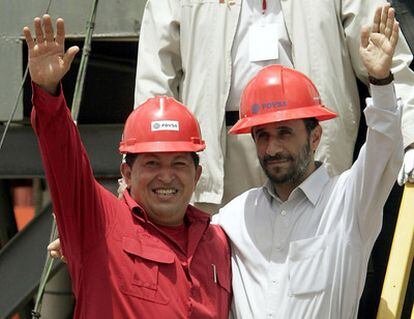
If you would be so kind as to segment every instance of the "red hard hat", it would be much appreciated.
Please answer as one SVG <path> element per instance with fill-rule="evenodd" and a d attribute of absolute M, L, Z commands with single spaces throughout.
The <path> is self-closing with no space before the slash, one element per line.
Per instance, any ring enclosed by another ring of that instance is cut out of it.
<path fill-rule="evenodd" d="M 172 98 L 164 96 L 158 96 L 149 99 L 133 111 L 129 116 L 125 124 L 122 140 L 119 147 L 119 151 L 124 154 L 129 153 L 168 152 L 197 152 L 205 149 L 205 144 L 202 138 L 199 125 L 193 114 L 183 105 Z"/>
<path fill-rule="evenodd" d="M 248 83 L 243 92 L 239 112 L 240 120 L 228 131 L 232 134 L 250 133 L 252 127 L 265 124 L 290 120 L 310 118 L 314 117 L 320 121 L 330 119 L 336 117 L 336 113 L 326 108 L 322 103 L 318 92 L 315 86 L 308 77 L 298 71 L 279 65 L 270 65 L 260 70 L 258 74 Z"/>

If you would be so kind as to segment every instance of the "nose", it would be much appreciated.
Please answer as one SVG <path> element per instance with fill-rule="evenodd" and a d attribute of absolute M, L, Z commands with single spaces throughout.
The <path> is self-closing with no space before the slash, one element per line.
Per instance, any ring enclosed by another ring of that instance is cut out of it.
<path fill-rule="evenodd" d="M 268 143 L 266 147 L 266 154 L 270 156 L 274 156 L 275 155 L 283 150 L 282 146 L 278 139 L 274 137 L 270 137 L 268 141 Z"/>
<path fill-rule="evenodd" d="M 172 182 L 175 178 L 175 173 L 173 169 L 169 168 L 162 168 L 158 174 L 157 176 L 158 180 L 166 184 L 168 184 Z"/>

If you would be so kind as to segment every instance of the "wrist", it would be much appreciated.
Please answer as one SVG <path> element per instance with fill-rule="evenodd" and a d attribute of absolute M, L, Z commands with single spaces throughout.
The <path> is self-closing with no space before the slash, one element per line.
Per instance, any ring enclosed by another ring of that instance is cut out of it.
<path fill-rule="evenodd" d="M 387 85 L 393 82 L 394 81 L 394 77 L 392 73 L 393 72 L 389 72 L 388 76 L 379 78 L 369 75 L 368 79 L 370 84 L 376 85 L 378 86 Z"/>
<path fill-rule="evenodd" d="M 37 85 L 41 88 L 48 93 L 53 96 L 57 96 L 58 94 L 57 95 L 58 90 L 58 86 L 57 84 L 55 85 L 51 84 L 53 85 Z"/>

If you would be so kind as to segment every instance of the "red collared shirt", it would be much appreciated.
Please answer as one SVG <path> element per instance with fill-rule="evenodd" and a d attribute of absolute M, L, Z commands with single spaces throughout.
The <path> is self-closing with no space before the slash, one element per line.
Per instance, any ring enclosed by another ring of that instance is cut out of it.
<path fill-rule="evenodd" d="M 50 188 L 64 254 L 68 257 L 68 265 L 72 280 L 72 286 L 76 299 L 75 318 L 157 318 L 227 318 L 230 304 L 231 290 L 230 252 L 226 236 L 218 226 L 210 225 L 209 215 L 189 206 L 186 213 L 188 227 L 187 252 L 183 251 L 170 237 L 149 220 L 141 207 L 125 191 L 123 200 L 119 200 L 95 180 L 77 129 L 72 120 L 62 93 L 57 97 L 51 96 L 33 84 L 33 103 L 32 124 L 37 134 L 47 178 Z"/>

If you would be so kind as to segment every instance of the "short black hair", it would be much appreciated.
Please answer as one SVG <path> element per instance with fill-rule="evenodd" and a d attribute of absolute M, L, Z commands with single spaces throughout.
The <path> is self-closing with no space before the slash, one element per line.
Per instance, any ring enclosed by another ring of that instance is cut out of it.
<path fill-rule="evenodd" d="M 319 121 L 314 117 L 310 118 L 307 118 L 303 119 L 307 133 L 308 133 L 309 136 L 314 128 L 315 129 L 319 124 Z"/>
<path fill-rule="evenodd" d="M 135 161 L 139 154 L 135 153 L 127 153 L 125 157 L 125 161 L 128 166 L 132 168 L 133 165 Z M 196 168 L 199 166 L 200 159 L 199 155 L 195 152 L 191 152 L 190 154 L 193 160 L 194 164 Z"/>

